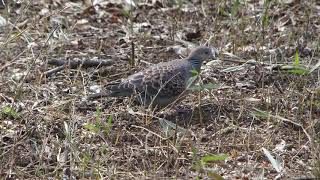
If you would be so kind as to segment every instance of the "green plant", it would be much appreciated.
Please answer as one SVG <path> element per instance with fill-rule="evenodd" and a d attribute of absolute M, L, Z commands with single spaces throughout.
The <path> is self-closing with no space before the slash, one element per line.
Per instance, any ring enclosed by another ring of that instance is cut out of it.
<path fill-rule="evenodd" d="M 310 69 L 302 64 L 301 65 L 299 53 L 298 48 L 295 53 L 294 62 L 293 64 L 285 65 L 281 65 L 279 69 L 282 71 L 292 74 L 299 75 L 309 75 L 312 71 L 316 70 L 314 68 Z"/>
<path fill-rule="evenodd" d="M 235 0 L 234 2 L 231 10 L 231 15 L 230 13 L 231 17 L 232 18 L 234 19 L 237 14 L 239 8 L 240 2 L 239 0 Z"/>
<path fill-rule="evenodd" d="M 93 125 L 93 123 L 88 123 L 83 125 L 84 128 L 96 134 L 100 132 L 104 133 L 104 135 L 108 136 L 110 132 L 110 130 L 112 126 L 113 116 L 111 115 L 108 116 L 106 123 L 103 123 L 101 120 L 101 109 L 99 108 L 97 108 L 96 113 L 96 121 Z"/>
<path fill-rule="evenodd" d="M 195 91 L 198 92 L 199 108 L 199 113 L 200 117 L 199 117 L 201 125 L 203 125 L 203 121 L 201 107 L 201 92 L 204 90 L 208 90 L 217 89 L 221 87 L 221 85 L 219 84 L 214 84 L 210 83 L 206 84 L 203 84 L 199 75 L 199 72 L 195 70 L 192 70 L 191 73 L 192 73 L 192 77 L 188 79 L 187 84 L 187 90 Z M 199 83 L 197 84 L 195 83 L 197 79 L 199 79 Z"/>
<path fill-rule="evenodd" d="M 1 113 L 3 118 L 5 117 L 14 118 L 12 119 L 17 119 L 19 116 L 18 112 L 15 111 L 12 107 L 8 106 L 4 106 Z"/>
<path fill-rule="evenodd" d="M 197 156 L 198 150 L 194 147 L 192 147 L 192 151 L 193 159 L 192 169 L 199 173 L 198 177 L 197 175 L 197 179 L 200 179 L 199 174 L 200 176 L 202 173 L 206 173 L 208 177 L 213 178 L 217 180 L 220 180 L 225 179 L 222 176 L 208 168 L 209 164 L 216 163 L 220 161 L 224 161 L 226 160 L 228 156 L 224 154 L 214 155 L 206 155 L 200 158 Z"/>
<path fill-rule="evenodd" d="M 262 31 L 265 32 L 265 30 L 269 23 L 269 12 L 271 1 L 269 0 L 264 0 L 264 2 L 263 7 L 264 7 L 262 19 Z"/>
<path fill-rule="evenodd" d="M 203 84 L 203 81 L 202 83 L 201 78 L 198 84 L 195 83 L 197 79 L 199 79 L 200 78 L 199 73 L 195 70 L 190 71 L 192 72 L 192 76 L 187 82 L 187 89 L 193 91 L 200 92 L 198 91 L 209 90 L 217 89 L 221 87 L 221 84 L 212 84 L 214 83 Z"/>

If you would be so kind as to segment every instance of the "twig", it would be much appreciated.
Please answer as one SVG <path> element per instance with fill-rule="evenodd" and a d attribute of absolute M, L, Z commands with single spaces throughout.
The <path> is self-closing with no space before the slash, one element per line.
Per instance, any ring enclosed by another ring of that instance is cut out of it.
<path fill-rule="evenodd" d="M 158 137 L 162 140 L 166 140 L 169 138 L 165 138 L 158 134 L 144 127 L 139 126 L 135 125 L 131 125 L 131 127 L 133 127 L 145 130 L 146 131 L 149 133 L 150 133 Z"/>
<path fill-rule="evenodd" d="M 202 0 L 201 3 L 201 9 L 203 14 L 206 19 L 207 15 L 205 11 L 204 5 L 204 1 Z"/>
<path fill-rule="evenodd" d="M 111 60 L 85 60 L 83 61 L 79 60 L 75 60 L 69 61 L 53 59 L 54 60 L 50 60 L 49 59 L 48 64 L 59 66 L 57 67 L 49 70 L 45 72 L 44 73 L 45 76 L 48 77 L 66 68 L 74 69 L 79 67 L 80 66 L 84 68 L 95 67 L 108 66 L 113 64 L 115 62 Z"/>
<path fill-rule="evenodd" d="M 90 67 L 105 66 L 109 66 L 113 64 L 115 62 L 111 60 L 83 60 L 85 61 L 79 60 L 72 60 L 68 61 L 62 60 L 53 59 L 48 61 L 48 64 L 53 65 L 60 66 L 68 64 L 68 68 L 73 69 L 78 68 L 81 64 L 81 67 L 87 68 Z"/>
<path fill-rule="evenodd" d="M 50 77 L 51 75 L 63 70 L 64 68 L 63 64 L 62 66 L 57 67 L 53 69 L 49 70 L 45 72 L 44 73 L 45 77 Z"/>
<path fill-rule="evenodd" d="M 311 137 L 301 124 L 298 123 L 282 117 L 277 115 L 273 115 L 268 113 L 268 115 L 267 113 L 268 117 L 280 120 L 286 122 L 288 122 L 292 124 L 301 128 L 307 137 L 310 142 L 312 143 L 312 139 Z M 256 110 L 258 112 L 262 111 L 261 110 L 254 108 L 254 110 Z"/>
<path fill-rule="evenodd" d="M 311 137 L 304 128 L 301 124 L 295 122 L 285 118 L 278 116 L 273 115 L 269 115 L 269 116 L 274 118 L 277 119 L 281 120 L 285 122 L 288 122 L 301 128 L 307 137 L 310 142 L 312 142 L 312 138 Z"/>
<path fill-rule="evenodd" d="M 108 95 L 108 93 L 104 93 L 100 92 L 102 93 L 97 93 L 88 95 L 87 98 L 89 100 L 93 100 L 98 99 L 103 97 L 107 97 Z"/>

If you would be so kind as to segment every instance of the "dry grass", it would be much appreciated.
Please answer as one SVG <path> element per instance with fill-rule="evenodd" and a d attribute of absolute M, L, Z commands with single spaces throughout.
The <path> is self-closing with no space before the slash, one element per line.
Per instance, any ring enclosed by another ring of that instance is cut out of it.
<path fill-rule="evenodd" d="M 8 23 L 0 29 L 0 110 L 0 174 L 3 179 L 20 178 L 90 178 L 125 179 L 142 178 L 195 178 L 222 177 L 226 179 L 243 178 L 275 178 L 320 177 L 320 104 L 319 71 L 317 67 L 310 73 L 293 70 L 284 70 L 284 65 L 298 64 L 303 70 L 313 68 L 319 62 L 320 6 L 318 1 L 283 0 L 259 2 L 251 1 L 177 1 L 136 1 L 135 6 L 105 1 L 99 5 L 92 6 L 89 1 L 45 0 L 25 0 L 20 3 L 8 2 L 6 8 L 0 10 L 0 14 Z M 105 98 L 98 101 L 88 101 L 84 99 L 96 85 L 102 85 L 127 76 L 152 64 L 180 57 L 166 48 L 177 45 L 185 46 L 205 43 L 215 46 L 221 53 L 219 64 L 205 66 L 201 75 L 202 83 L 222 83 L 222 88 L 211 90 L 207 88 L 189 95 L 170 109 L 161 112 L 146 110 L 134 104 L 130 98 L 121 99 Z M 42 74 L 55 67 L 47 63 L 51 59 L 72 60 L 99 59 L 115 61 L 111 67 L 65 69 L 47 78 Z M 190 112 L 178 113 L 172 110 L 178 105 L 190 108 Z M 263 147 L 280 162 L 274 165 L 264 152 Z"/>

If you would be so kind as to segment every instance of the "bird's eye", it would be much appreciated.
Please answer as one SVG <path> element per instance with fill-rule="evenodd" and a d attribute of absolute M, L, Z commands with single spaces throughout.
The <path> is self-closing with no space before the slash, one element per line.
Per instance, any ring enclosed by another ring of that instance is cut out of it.
<path fill-rule="evenodd" d="M 205 54 L 209 54 L 209 52 L 207 51 L 205 51 Z"/>

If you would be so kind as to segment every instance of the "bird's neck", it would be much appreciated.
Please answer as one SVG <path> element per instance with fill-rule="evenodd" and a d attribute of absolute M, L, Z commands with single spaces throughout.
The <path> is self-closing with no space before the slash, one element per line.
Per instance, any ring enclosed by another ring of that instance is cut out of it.
<path fill-rule="evenodd" d="M 202 61 L 198 59 L 189 59 L 190 62 L 193 68 L 194 69 L 198 71 L 199 72 L 200 72 L 201 64 L 202 66 Z"/>

